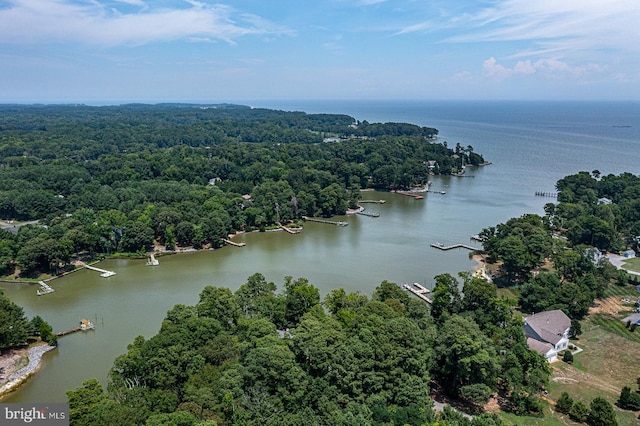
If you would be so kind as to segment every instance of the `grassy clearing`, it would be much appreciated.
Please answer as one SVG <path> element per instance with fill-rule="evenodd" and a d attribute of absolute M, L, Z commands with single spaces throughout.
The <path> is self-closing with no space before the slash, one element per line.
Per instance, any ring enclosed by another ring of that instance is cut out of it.
<path fill-rule="evenodd" d="M 640 259 L 639 257 L 635 257 L 630 259 L 623 262 L 625 269 L 631 270 L 636 272 L 640 272 Z"/>
<path fill-rule="evenodd" d="M 640 295 L 633 286 L 612 286 L 606 290 L 603 300 L 598 301 L 600 312 L 590 315 L 582 323 L 583 334 L 572 343 L 584 350 L 580 353 L 574 355 L 574 363 L 570 365 L 560 361 L 552 364 L 552 373 L 548 391 L 551 400 L 558 400 L 563 392 L 567 392 L 576 401 L 581 401 L 588 407 L 594 398 L 603 397 L 611 403 L 616 411 L 619 426 L 639 425 L 638 416 L 640 412 L 621 411 L 615 405 L 623 386 L 629 386 L 634 390 L 639 389 L 636 381 L 640 376 L 640 326 L 633 332 L 626 328 L 626 324 L 620 320 L 632 313 L 634 303 L 623 302 L 622 299 L 629 299 L 634 302 Z M 571 420 L 568 416 L 555 411 L 553 404 L 548 404 L 544 410 L 544 417 L 519 417 L 509 413 L 499 413 L 503 420 L 510 425 L 580 425 Z M 504 296 L 512 296 L 506 292 Z"/>
<path fill-rule="evenodd" d="M 582 324 L 583 334 L 573 343 L 584 350 L 574 356 L 573 366 L 559 361 L 553 364 L 549 393 L 551 398 L 556 400 L 566 391 L 576 401 L 581 401 L 588 406 L 593 399 L 599 396 L 605 398 L 614 406 L 620 426 L 638 425 L 638 413 L 620 410 L 615 405 L 623 386 L 630 386 L 633 390 L 637 389 L 636 381 L 640 376 L 640 327 L 632 333 L 621 320 L 631 312 L 633 304 L 624 304 L 620 312 L 591 314 Z M 613 298 L 618 301 L 625 297 L 637 301 L 638 294 L 632 286 L 612 286 L 606 290 L 604 300 Z M 562 424 L 576 424 L 565 418 Z M 552 417 L 560 418 L 560 414 L 555 412 Z"/>

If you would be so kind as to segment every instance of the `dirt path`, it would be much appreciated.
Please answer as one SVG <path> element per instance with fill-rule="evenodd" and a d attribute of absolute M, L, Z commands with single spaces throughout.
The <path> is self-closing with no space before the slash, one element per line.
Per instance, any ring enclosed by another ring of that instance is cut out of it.
<path fill-rule="evenodd" d="M 568 383 L 575 384 L 579 386 L 582 384 L 588 384 L 588 386 L 593 387 L 616 394 L 620 392 L 620 388 L 609 383 L 608 382 L 588 373 L 572 368 L 568 368 L 563 371 L 553 370 L 552 379 L 555 382 Z"/>

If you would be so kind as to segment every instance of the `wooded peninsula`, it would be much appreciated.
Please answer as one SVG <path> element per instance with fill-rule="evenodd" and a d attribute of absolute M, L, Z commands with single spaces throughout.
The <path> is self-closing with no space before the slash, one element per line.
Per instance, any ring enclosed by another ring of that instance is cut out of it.
<path fill-rule="evenodd" d="M 553 415 L 566 415 L 572 422 L 615 426 L 620 418 L 637 418 L 640 394 L 632 390 L 638 375 L 626 381 L 618 399 L 573 397 L 566 392 L 554 399 L 549 398 L 551 368 L 544 355 L 530 348 L 522 328 L 527 314 L 560 310 L 570 321 L 569 335 L 575 342 L 595 300 L 632 288 L 633 277 L 609 263 L 603 253 L 637 250 L 640 239 L 640 177 L 628 173 L 603 176 L 596 170 L 563 177 L 557 184 L 557 202 L 545 205 L 545 215 L 527 214 L 478 232 L 490 279 L 466 272 L 436 275 L 430 304 L 409 295 L 398 284 L 382 280 L 371 295 L 335 289 L 322 298 L 317 288 L 305 278 L 285 277 L 281 291 L 257 272 L 235 290 L 207 285 L 194 306 L 177 305 L 167 313 L 158 334 L 148 339 L 139 336 L 114 363 L 106 390 L 95 378 L 68 392 L 72 425 L 440 425 L 494 426 L 543 418 L 553 406 Z M 109 107 L 0 105 L 0 218 L 10 222 L 0 232 L 0 274 L 10 279 L 55 275 L 73 268 L 72 259 L 90 259 L 122 253 L 146 253 L 155 247 L 220 247 L 228 235 L 240 231 L 265 230 L 280 223 L 299 223 L 302 217 L 332 217 L 358 205 L 361 189 L 404 190 L 426 186 L 431 174 L 460 174 L 465 166 L 486 163 L 472 148 L 437 142 L 438 130 L 404 123 L 367 123 L 342 115 L 276 111 L 232 105 L 192 105 L 170 104 Z M 41 318 L 25 319 L 22 309 L 0 294 L 0 348 L 18 345 L 30 338 L 45 338 L 52 329 Z M 433 397 L 437 395 L 475 416 L 466 416 L 448 406 L 434 412 Z M 636 342 L 635 324 L 628 323 L 617 335 Z M 566 347 L 560 357 L 569 364 L 575 351 Z"/>

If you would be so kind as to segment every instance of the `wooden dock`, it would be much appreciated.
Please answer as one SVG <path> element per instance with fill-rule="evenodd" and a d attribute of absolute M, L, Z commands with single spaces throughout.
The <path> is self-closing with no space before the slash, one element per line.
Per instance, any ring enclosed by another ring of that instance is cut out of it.
<path fill-rule="evenodd" d="M 94 324 L 89 321 L 85 319 L 84 319 L 80 321 L 80 325 L 77 327 L 67 330 L 55 333 L 55 335 L 59 337 L 62 336 L 66 335 L 79 331 L 85 331 L 90 330 L 95 328 Z"/>
<path fill-rule="evenodd" d="M 98 268 L 88 265 L 85 264 L 84 267 L 88 269 L 96 271 L 101 273 L 100 276 L 106 278 L 116 275 L 117 274 L 113 271 L 109 271 Z"/>
<path fill-rule="evenodd" d="M 372 217 L 378 217 L 380 216 L 379 213 L 375 212 L 368 212 L 364 210 L 363 211 L 359 211 L 355 213 L 358 214 L 365 216 Z"/>
<path fill-rule="evenodd" d="M 537 196 L 547 197 L 556 198 L 558 194 L 556 192 L 552 192 L 536 191 L 535 194 Z"/>
<path fill-rule="evenodd" d="M 380 200 L 359 200 L 358 202 L 359 204 L 368 203 L 382 204 L 386 203 L 386 200 L 382 200 L 382 199 Z"/>
<path fill-rule="evenodd" d="M 482 248 L 479 248 L 475 247 L 465 244 L 455 244 L 446 246 L 442 243 L 436 242 L 437 243 L 432 243 L 431 246 L 432 247 L 445 251 L 458 248 L 464 248 L 473 251 L 482 251 Z"/>
<path fill-rule="evenodd" d="M 223 239 L 221 240 L 228 244 L 237 247 L 244 247 L 246 244 L 247 243 L 241 242 L 240 243 L 232 241 L 228 239 Z"/>
<path fill-rule="evenodd" d="M 407 196 L 412 197 L 417 200 L 422 199 L 424 199 L 424 196 L 418 193 L 403 191 L 397 191 L 393 191 L 398 194 Z"/>
<path fill-rule="evenodd" d="M 324 223 L 339 226 L 347 226 L 349 222 L 336 221 L 332 221 L 323 219 L 315 218 L 304 216 L 302 216 L 302 220 L 313 222 Z"/>
<path fill-rule="evenodd" d="M 430 304 L 432 303 L 432 300 L 425 295 L 430 292 L 430 290 L 418 283 L 414 282 L 413 285 L 403 284 L 403 289 L 407 290 L 426 302 Z"/>
<path fill-rule="evenodd" d="M 285 231 L 291 234 L 297 234 L 301 232 L 301 230 L 299 229 L 293 229 L 283 225 L 280 223 L 278 223 L 279 227 Z"/>

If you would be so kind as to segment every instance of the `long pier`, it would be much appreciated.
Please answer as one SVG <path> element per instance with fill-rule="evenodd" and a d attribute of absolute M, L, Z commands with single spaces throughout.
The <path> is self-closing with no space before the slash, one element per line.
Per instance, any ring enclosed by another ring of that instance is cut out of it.
<path fill-rule="evenodd" d="M 436 242 L 437 243 L 432 243 L 431 246 L 432 247 L 445 251 L 458 248 L 464 248 L 473 251 L 480 251 L 483 249 L 464 244 L 455 244 L 446 246 L 442 243 Z"/>
<path fill-rule="evenodd" d="M 403 288 L 408 291 L 409 291 L 421 299 L 430 304 L 432 303 L 432 300 L 425 295 L 426 294 L 430 292 L 431 291 L 420 284 L 415 282 L 414 281 L 413 285 L 405 284 L 403 284 Z"/>
<path fill-rule="evenodd" d="M 85 264 L 84 267 L 88 269 L 96 271 L 101 273 L 100 276 L 106 278 L 110 277 L 117 274 L 113 271 L 109 271 L 98 268 L 88 265 Z"/>
<path fill-rule="evenodd" d="M 312 217 L 302 216 L 303 220 L 313 222 L 324 223 L 339 226 L 347 226 L 349 222 L 337 221 L 332 221 L 323 219 L 313 218 Z"/>
<path fill-rule="evenodd" d="M 89 321 L 85 319 L 84 319 L 80 321 L 80 325 L 77 327 L 67 330 L 55 333 L 55 335 L 59 337 L 62 336 L 66 335 L 71 334 L 78 331 L 86 331 L 95 328 L 94 324 Z"/>
<path fill-rule="evenodd" d="M 386 200 L 379 199 L 381 200 L 359 200 L 358 203 L 360 204 L 367 203 L 384 204 L 386 203 Z"/>
<path fill-rule="evenodd" d="M 370 217 L 379 217 L 380 215 L 379 213 L 375 212 L 368 212 L 364 210 L 363 211 L 359 211 L 355 213 L 358 214 Z"/>
<path fill-rule="evenodd" d="M 246 244 L 247 243 L 241 242 L 240 243 L 232 241 L 228 239 L 223 239 L 221 240 L 228 244 L 237 247 L 244 247 Z"/>
<path fill-rule="evenodd" d="M 550 192 L 536 191 L 535 194 L 537 196 L 549 197 L 553 198 L 557 198 L 557 195 L 559 195 L 555 192 Z"/>
<path fill-rule="evenodd" d="M 419 193 L 415 193 L 403 191 L 397 191 L 393 191 L 398 194 L 407 196 L 415 198 L 417 200 L 422 199 L 425 197 L 422 195 L 417 194 Z"/>

